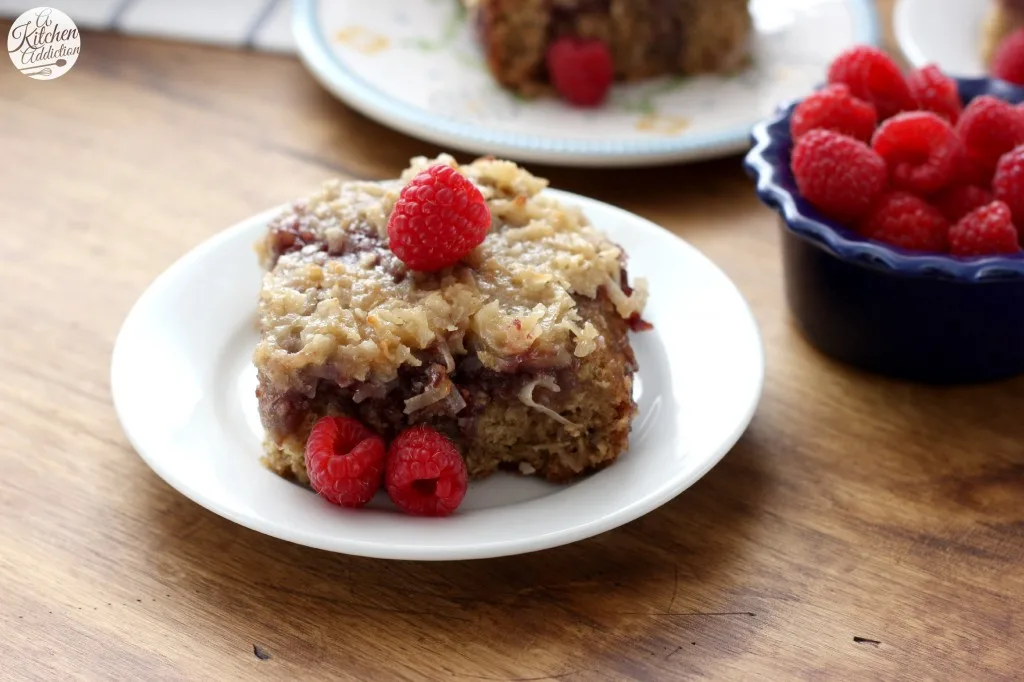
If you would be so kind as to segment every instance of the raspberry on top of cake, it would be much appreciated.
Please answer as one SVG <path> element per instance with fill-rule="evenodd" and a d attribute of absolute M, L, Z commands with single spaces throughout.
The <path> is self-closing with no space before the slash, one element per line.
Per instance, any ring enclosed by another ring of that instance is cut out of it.
<path fill-rule="evenodd" d="M 630 328 L 641 328 L 647 288 L 642 280 L 629 287 L 623 250 L 598 231 L 577 208 L 566 206 L 544 192 L 547 183 L 510 162 L 484 158 L 460 167 L 449 155 L 430 160 L 418 157 L 398 181 L 329 183 L 307 198 L 293 204 L 274 220 L 256 250 L 266 271 L 259 301 L 261 339 L 255 351 L 261 418 L 267 430 L 267 464 L 281 473 L 306 480 L 301 450 L 314 420 L 328 414 L 351 414 L 387 438 L 413 423 L 425 423 L 449 436 L 461 449 L 471 475 L 482 476 L 503 465 L 561 481 L 610 462 L 624 450 L 635 407 L 630 394 L 636 362 L 626 334 Z M 419 172 L 435 164 L 450 165 L 470 180 L 485 198 L 493 223 L 483 242 L 457 264 L 434 273 L 412 271 L 389 249 L 387 224 L 400 192 Z"/>

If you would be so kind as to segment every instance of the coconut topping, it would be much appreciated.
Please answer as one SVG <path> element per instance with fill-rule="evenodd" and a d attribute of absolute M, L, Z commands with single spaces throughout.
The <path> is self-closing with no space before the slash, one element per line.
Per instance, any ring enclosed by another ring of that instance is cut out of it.
<path fill-rule="evenodd" d="M 264 378 L 281 387 L 308 391 L 317 379 L 331 379 L 343 385 L 355 382 L 388 383 L 396 378 L 401 367 L 440 361 L 449 372 L 456 357 L 474 353 L 484 367 L 502 372 L 523 367 L 542 369 L 562 367 L 593 352 L 603 341 L 595 328 L 578 314 L 577 297 L 595 298 L 603 289 L 623 319 L 640 317 L 646 300 L 645 281 L 624 288 L 623 251 L 592 226 L 580 210 L 565 206 L 543 191 L 548 183 L 510 162 L 484 159 L 459 167 L 449 155 L 432 160 L 417 157 L 399 181 L 328 183 L 304 201 L 296 202 L 274 219 L 257 250 L 267 271 L 259 302 L 259 319 L 263 334 L 255 356 Z M 484 242 L 456 266 L 434 273 L 409 272 L 388 250 L 386 223 L 401 188 L 421 170 L 436 162 L 453 166 L 480 188 L 492 214 L 492 226 Z M 442 381 L 410 401 L 408 412 L 449 396 L 451 387 Z M 533 385 L 522 399 L 531 404 Z"/>

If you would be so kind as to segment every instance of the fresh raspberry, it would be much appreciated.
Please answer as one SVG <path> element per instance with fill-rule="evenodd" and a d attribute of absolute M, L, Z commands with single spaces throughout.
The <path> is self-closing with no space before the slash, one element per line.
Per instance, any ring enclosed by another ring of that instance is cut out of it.
<path fill-rule="evenodd" d="M 997 200 L 970 213 L 952 227 L 949 232 L 950 252 L 955 255 L 964 256 L 1008 254 L 1020 251 L 1017 232 L 1012 222 L 1010 208 L 1004 203 Z"/>
<path fill-rule="evenodd" d="M 965 148 L 965 153 L 957 175 L 957 179 L 954 185 L 972 185 L 980 187 L 989 187 L 992 177 L 992 171 L 984 170 L 981 162 L 970 154 Z"/>
<path fill-rule="evenodd" d="M 994 200 L 992 193 L 985 189 L 974 185 L 957 185 L 946 190 L 935 197 L 932 202 L 952 225 L 972 211 L 990 203 Z"/>
<path fill-rule="evenodd" d="M 480 191 L 465 177 L 452 167 L 445 165 L 434 165 L 419 173 L 401 192 L 388 222 L 387 229 L 391 251 L 410 269 L 420 271 L 434 271 L 453 265 L 484 241 L 492 223 L 489 209 Z"/>
<path fill-rule="evenodd" d="M 986 185 L 990 183 L 1000 157 L 1007 152 L 1024 143 L 1024 119 L 1012 104 L 988 95 L 978 97 L 969 103 L 957 124 L 956 130 L 966 148 L 969 162 L 975 164 L 977 176 L 974 184 Z"/>
<path fill-rule="evenodd" d="M 386 488 L 393 502 L 403 511 L 409 514 L 421 516 L 446 516 L 455 511 L 461 503 L 466 493 L 468 477 L 464 461 L 452 442 L 438 432 L 426 426 L 421 425 L 406 429 L 392 443 L 387 453 L 386 472 Z"/>
<path fill-rule="evenodd" d="M 900 69 L 892 59 L 884 52 L 875 47 L 863 45 L 851 48 L 839 55 L 831 64 L 828 73 L 828 83 L 846 83 L 855 97 L 870 102 L 874 105 L 881 121 L 903 111 L 915 110 L 916 105 L 908 85 Z"/>
<path fill-rule="evenodd" d="M 994 197 L 1007 204 L 1011 211 L 1014 224 L 1024 230 L 1024 144 L 1004 155 L 998 163 L 993 182 Z"/>
<path fill-rule="evenodd" d="M 949 223 L 937 209 L 913 194 L 898 191 L 885 194 L 876 204 L 868 216 L 859 226 L 859 231 L 866 237 L 908 250 L 941 253 L 947 251 L 947 236 L 949 229 Z"/>
<path fill-rule="evenodd" d="M 546 62 L 551 82 L 558 93 L 566 100 L 572 104 L 583 107 L 591 107 L 599 105 L 604 101 L 614 80 L 614 65 L 611 53 L 607 45 L 603 41 L 565 37 L 552 42 L 546 54 Z"/>
<path fill-rule="evenodd" d="M 853 223 L 865 214 L 885 188 L 887 171 L 884 160 L 863 142 L 832 131 L 814 130 L 804 135 L 797 143 L 792 153 L 791 166 L 800 193 L 826 216 L 845 223 Z"/>
<path fill-rule="evenodd" d="M 1024 28 L 1015 31 L 1006 37 L 1000 44 L 993 57 L 991 68 L 992 74 L 996 77 L 1014 84 L 1024 86 Z"/>
<path fill-rule="evenodd" d="M 866 142 L 870 140 L 877 124 L 877 115 L 873 105 L 853 97 L 848 86 L 840 83 L 827 86 L 821 90 L 810 95 L 795 108 L 791 120 L 791 133 L 794 140 L 798 140 L 809 131 L 816 129 L 826 129 L 835 131 Z"/>
<path fill-rule="evenodd" d="M 385 449 L 384 441 L 356 420 L 345 417 L 323 417 L 315 423 L 307 440 L 305 451 L 305 463 L 312 488 L 329 502 L 346 507 L 361 507 L 370 501 L 381 486 L 384 471 Z"/>
<path fill-rule="evenodd" d="M 963 107 L 955 81 L 946 75 L 935 65 L 929 65 L 913 71 L 907 77 L 908 85 L 919 109 L 933 112 L 944 118 L 952 124 L 956 123 L 962 111 Z"/>
<path fill-rule="evenodd" d="M 873 137 L 872 147 L 887 163 L 891 183 L 894 188 L 925 195 L 935 193 L 952 184 L 957 180 L 960 165 L 964 155 L 963 145 L 952 127 L 946 120 L 931 112 L 906 112 L 889 119 L 880 126 Z"/>

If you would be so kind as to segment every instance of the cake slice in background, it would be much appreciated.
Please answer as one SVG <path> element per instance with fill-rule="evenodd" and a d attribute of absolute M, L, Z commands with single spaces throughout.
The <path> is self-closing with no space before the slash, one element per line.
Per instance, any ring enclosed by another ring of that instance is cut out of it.
<path fill-rule="evenodd" d="M 986 65 L 990 64 L 995 53 L 1002 41 L 1013 31 L 1020 28 L 1024 28 L 1024 0 L 995 0 L 986 18 L 983 29 L 983 58 Z"/>
<path fill-rule="evenodd" d="M 547 59 L 549 47 L 559 40 L 570 39 L 601 42 L 610 54 L 615 80 L 630 81 L 668 74 L 684 75 L 731 70 L 743 65 L 748 57 L 752 22 L 747 0 L 462 0 L 469 9 L 493 75 L 503 85 L 528 97 L 549 91 L 550 77 Z"/>

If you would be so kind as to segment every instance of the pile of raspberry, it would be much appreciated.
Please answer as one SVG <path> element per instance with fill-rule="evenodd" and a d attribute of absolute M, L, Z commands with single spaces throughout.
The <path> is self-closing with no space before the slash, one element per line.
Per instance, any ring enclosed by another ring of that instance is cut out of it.
<path fill-rule="evenodd" d="M 990 96 L 980 96 L 963 106 L 955 82 L 933 65 L 904 74 L 887 54 L 871 46 L 857 46 L 841 54 L 830 66 L 827 85 L 798 104 L 791 118 L 792 151 L 791 168 L 801 195 L 827 217 L 869 238 L 910 251 L 968 256 L 1020 253 L 1024 234 L 1024 108 Z"/>

